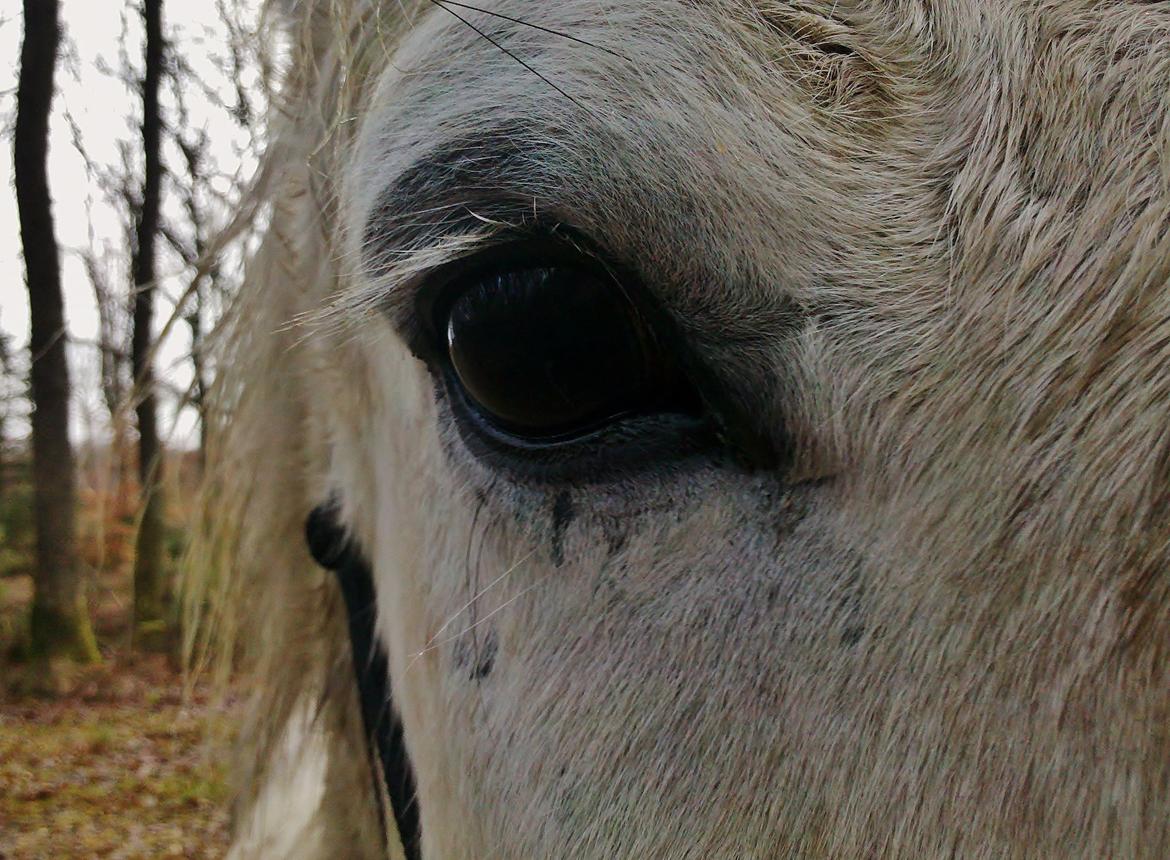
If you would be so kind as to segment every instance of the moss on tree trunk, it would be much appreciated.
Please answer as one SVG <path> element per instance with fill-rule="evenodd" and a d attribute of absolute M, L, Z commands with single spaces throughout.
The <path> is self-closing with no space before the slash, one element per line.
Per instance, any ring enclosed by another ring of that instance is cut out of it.
<path fill-rule="evenodd" d="M 77 599 L 72 606 L 46 606 L 42 604 L 34 604 L 31 611 L 30 626 L 30 646 L 29 655 L 34 661 L 53 660 L 63 658 L 82 663 L 98 662 L 100 656 L 95 638 L 90 625 L 84 599 Z"/>
<path fill-rule="evenodd" d="M 168 584 L 165 574 L 166 568 L 162 489 L 156 482 L 145 494 L 136 543 L 134 573 L 134 638 L 136 646 L 151 651 L 167 650 L 168 646 Z"/>

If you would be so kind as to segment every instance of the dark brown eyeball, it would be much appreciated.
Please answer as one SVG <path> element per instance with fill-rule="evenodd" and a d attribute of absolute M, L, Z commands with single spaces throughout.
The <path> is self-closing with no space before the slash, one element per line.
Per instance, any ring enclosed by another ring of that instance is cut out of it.
<path fill-rule="evenodd" d="M 583 269 L 553 266 L 490 273 L 476 278 L 449 306 L 446 328 L 447 351 L 455 379 L 486 420 L 505 432 L 527 438 L 544 439 L 581 434 L 627 414 L 650 411 L 668 397 L 673 385 L 668 363 L 658 350 L 651 334 L 618 283 Z"/>

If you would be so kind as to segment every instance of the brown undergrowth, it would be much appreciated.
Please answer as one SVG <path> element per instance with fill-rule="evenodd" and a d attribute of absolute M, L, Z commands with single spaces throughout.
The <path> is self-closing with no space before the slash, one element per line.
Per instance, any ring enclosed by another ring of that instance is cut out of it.
<path fill-rule="evenodd" d="M 221 739 L 232 733 L 232 705 L 212 705 L 204 691 L 183 692 L 181 680 L 164 657 L 111 656 L 98 669 L 88 670 L 71 694 L 54 698 L 21 697 L 0 702 L 0 859 L 17 860 L 40 858 L 153 858 L 158 857 L 219 858 L 226 852 L 229 802 Z"/>
<path fill-rule="evenodd" d="M 173 655 L 137 653 L 131 646 L 133 519 L 134 487 L 102 486 L 90 473 L 80 492 L 79 546 L 88 586 L 89 613 L 103 659 L 100 665 L 49 671 L 26 662 L 22 655 L 32 591 L 31 491 L 24 482 L 9 482 L 0 503 L 0 860 L 38 860 L 42 858 L 222 858 L 227 850 L 230 801 L 225 758 L 237 723 L 233 696 L 213 695 L 206 685 L 185 680 Z M 176 481 L 171 490 L 172 560 L 182 552 L 184 507 L 194 481 Z"/>

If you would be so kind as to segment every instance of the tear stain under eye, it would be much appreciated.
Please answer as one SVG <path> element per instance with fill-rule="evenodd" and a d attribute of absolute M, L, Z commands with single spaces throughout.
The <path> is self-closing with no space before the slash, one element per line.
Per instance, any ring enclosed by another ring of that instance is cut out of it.
<path fill-rule="evenodd" d="M 625 548 L 629 539 L 628 527 L 624 525 L 620 519 L 615 518 L 605 522 L 603 529 L 607 546 L 607 561 L 621 553 Z"/>
<path fill-rule="evenodd" d="M 494 663 L 498 648 L 498 640 L 495 632 L 491 630 L 479 651 L 477 660 L 471 676 L 473 680 L 480 681 L 489 675 L 494 667 Z"/>
<path fill-rule="evenodd" d="M 466 672 L 468 680 L 482 681 L 492 673 L 498 650 L 498 636 L 494 629 L 489 631 L 481 642 L 474 642 L 465 637 L 456 641 L 452 654 L 453 663 L 460 672 Z"/>
<path fill-rule="evenodd" d="M 575 512 L 570 493 L 566 491 L 562 491 L 557 494 L 552 507 L 552 559 L 555 566 L 561 566 L 564 562 L 564 540 L 567 529 L 575 516 Z"/>

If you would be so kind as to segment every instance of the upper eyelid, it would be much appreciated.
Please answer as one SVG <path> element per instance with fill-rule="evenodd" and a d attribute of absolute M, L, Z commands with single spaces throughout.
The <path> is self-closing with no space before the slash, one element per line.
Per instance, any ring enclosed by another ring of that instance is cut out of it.
<path fill-rule="evenodd" d="M 534 190 L 545 184 L 539 178 L 546 173 L 551 136 L 531 127 L 530 123 L 502 123 L 449 139 L 414 159 L 371 199 L 360 229 L 359 259 L 363 282 L 346 303 L 360 312 L 376 306 L 413 349 L 417 343 L 416 294 L 436 272 L 518 236 L 555 232 L 571 215 L 554 202 L 540 200 Z"/>
<path fill-rule="evenodd" d="M 437 273 L 458 265 L 508 241 L 508 237 L 531 230 L 532 209 L 530 202 L 526 213 L 529 223 L 522 217 L 511 220 L 485 215 L 482 207 L 457 206 L 445 207 L 453 214 L 441 224 L 388 224 L 383 213 L 377 211 L 367 220 L 361 256 L 361 284 L 346 299 L 345 304 L 359 315 L 372 307 L 388 318 L 403 339 L 413 346 L 418 337 L 417 295 Z M 503 205 L 494 210 L 503 215 Z"/>
<path fill-rule="evenodd" d="M 360 229 L 359 260 L 364 283 L 354 294 L 350 303 L 365 311 L 376 306 L 408 342 L 417 341 L 419 323 L 415 317 L 415 294 L 433 273 L 504 240 L 507 234 L 533 233 L 572 219 L 570 213 L 538 191 L 549 187 L 555 159 L 548 157 L 557 136 L 552 129 L 535 128 L 531 121 L 507 121 L 455 135 L 412 160 L 370 201 Z M 373 151 L 365 157 L 377 158 Z"/>
<path fill-rule="evenodd" d="M 533 137 L 532 129 L 517 122 L 491 127 L 451 139 L 416 158 L 371 202 L 361 238 L 364 262 L 368 265 L 390 249 L 408 247 L 426 236 L 432 238 L 471 230 L 490 223 L 510 224 L 521 223 L 533 214 L 535 203 L 527 188 L 540 172 L 540 155 L 550 144 Z M 425 223 L 418 223 L 419 215 L 436 215 Z"/>

